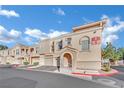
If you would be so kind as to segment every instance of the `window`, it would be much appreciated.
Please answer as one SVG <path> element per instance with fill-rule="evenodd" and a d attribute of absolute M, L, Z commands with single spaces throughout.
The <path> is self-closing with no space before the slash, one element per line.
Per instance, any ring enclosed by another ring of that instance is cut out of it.
<path fill-rule="evenodd" d="M 31 48 L 30 50 L 31 54 L 34 50 L 34 48 Z"/>
<path fill-rule="evenodd" d="M 28 49 L 26 49 L 26 54 L 28 54 Z"/>
<path fill-rule="evenodd" d="M 15 55 L 15 50 L 13 50 L 13 54 Z"/>
<path fill-rule="evenodd" d="M 51 50 L 54 54 L 54 49 L 55 51 L 54 46 L 54 42 L 52 42 Z"/>
<path fill-rule="evenodd" d="M 36 55 L 38 53 L 39 47 L 36 47 Z"/>
<path fill-rule="evenodd" d="M 19 55 L 19 49 L 16 49 L 16 55 Z"/>
<path fill-rule="evenodd" d="M 90 46 L 90 41 L 89 37 L 86 36 L 80 39 L 81 51 L 85 51 L 89 50 Z"/>
<path fill-rule="evenodd" d="M 66 44 L 69 45 L 71 45 L 71 38 L 67 38 L 66 40 Z"/>
<path fill-rule="evenodd" d="M 58 42 L 58 49 L 61 50 L 63 46 L 63 41 L 62 40 Z"/>

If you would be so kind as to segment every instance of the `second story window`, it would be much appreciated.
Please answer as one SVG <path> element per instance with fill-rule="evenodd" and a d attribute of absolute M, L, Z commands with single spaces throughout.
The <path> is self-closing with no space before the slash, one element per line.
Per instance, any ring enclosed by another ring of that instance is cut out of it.
<path fill-rule="evenodd" d="M 26 54 L 28 54 L 29 53 L 27 48 L 26 50 Z"/>
<path fill-rule="evenodd" d="M 19 55 L 19 49 L 16 49 L 16 55 Z"/>
<path fill-rule="evenodd" d="M 31 48 L 30 51 L 32 54 L 34 52 L 34 48 Z"/>
<path fill-rule="evenodd" d="M 36 55 L 38 53 L 39 49 L 40 48 L 36 47 Z"/>
<path fill-rule="evenodd" d="M 60 51 L 63 47 L 63 41 L 62 40 L 58 42 L 58 48 Z"/>
<path fill-rule="evenodd" d="M 67 38 L 66 40 L 66 44 L 69 45 L 71 45 L 71 38 Z"/>
<path fill-rule="evenodd" d="M 51 50 L 54 54 L 55 47 L 54 49 L 54 42 L 52 42 L 51 49 Z"/>
<path fill-rule="evenodd" d="M 81 38 L 80 43 L 81 47 L 81 51 L 85 51 L 89 50 L 90 46 L 90 41 L 89 37 L 85 36 L 86 37 Z"/>
<path fill-rule="evenodd" d="M 9 52 L 8 50 L 8 54 L 9 56 Z"/>
<path fill-rule="evenodd" d="M 13 50 L 13 55 L 15 55 L 15 50 Z"/>

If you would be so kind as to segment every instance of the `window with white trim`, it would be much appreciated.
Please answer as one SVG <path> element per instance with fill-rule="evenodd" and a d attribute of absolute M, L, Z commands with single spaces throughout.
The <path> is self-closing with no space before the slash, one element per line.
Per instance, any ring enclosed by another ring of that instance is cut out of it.
<path fill-rule="evenodd" d="M 71 38 L 66 38 L 66 43 L 67 47 L 69 45 L 71 45 Z"/>
<path fill-rule="evenodd" d="M 89 50 L 90 46 L 90 38 L 88 36 L 84 36 L 86 37 L 83 37 L 80 39 L 81 51 L 85 51 Z"/>

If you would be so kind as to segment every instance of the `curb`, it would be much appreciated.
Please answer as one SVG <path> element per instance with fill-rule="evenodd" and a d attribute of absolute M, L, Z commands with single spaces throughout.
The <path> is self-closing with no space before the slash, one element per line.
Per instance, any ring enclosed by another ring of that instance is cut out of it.
<path fill-rule="evenodd" d="M 75 75 L 86 76 L 111 76 L 115 74 L 118 74 L 120 72 L 116 70 L 115 71 L 111 73 L 108 73 L 104 74 L 106 73 L 102 74 L 85 74 L 77 72 L 73 72 L 71 73 Z"/>

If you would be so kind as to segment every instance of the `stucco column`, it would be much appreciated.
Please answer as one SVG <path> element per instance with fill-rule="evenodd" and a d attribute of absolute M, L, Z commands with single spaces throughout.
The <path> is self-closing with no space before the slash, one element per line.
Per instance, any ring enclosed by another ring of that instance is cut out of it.
<path fill-rule="evenodd" d="M 72 72 L 75 72 L 77 67 L 77 53 L 75 53 L 77 52 L 73 53 L 72 66 Z"/>

